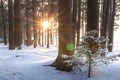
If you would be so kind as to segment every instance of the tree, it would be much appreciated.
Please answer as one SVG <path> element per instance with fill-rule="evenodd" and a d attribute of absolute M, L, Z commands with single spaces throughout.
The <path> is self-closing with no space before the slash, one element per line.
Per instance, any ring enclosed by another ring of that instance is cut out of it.
<path fill-rule="evenodd" d="M 43 31 L 44 33 L 43 27 L 42 25 L 42 46 L 44 46 L 44 38 L 43 40 L 44 36 L 44 34 Z M 42 0 L 42 24 L 43 22 L 43 17 L 44 5 L 44 0 Z"/>
<path fill-rule="evenodd" d="M 75 54 L 73 54 L 71 62 L 70 60 L 69 62 L 73 63 L 71 64 L 76 66 L 74 67 L 78 66 L 79 67 L 88 65 L 86 66 L 90 67 L 88 69 L 88 77 L 91 77 L 91 68 L 92 68 L 91 64 L 95 63 L 104 62 L 102 63 L 107 63 L 107 58 L 106 56 L 102 56 L 103 53 L 106 53 L 107 50 L 106 51 L 106 47 L 104 47 L 104 43 L 107 43 L 108 41 L 109 40 L 103 37 L 103 36 L 99 38 L 98 35 L 98 34 L 97 30 L 94 30 L 87 32 L 86 36 L 81 37 L 83 38 L 83 42 L 82 40 L 80 46 L 77 47 L 77 50 Z M 106 55 L 108 54 L 104 54 Z M 84 56 L 84 60 L 83 58 Z"/>
<path fill-rule="evenodd" d="M 51 24 L 47 29 L 47 48 L 49 48 L 50 42 L 49 38 L 50 40 L 50 31 L 49 27 L 51 27 Z M 50 0 L 48 0 L 48 20 L 50 23 Z"/>
<path fill-rule="evenodd" d="M 98 23 L 98 9 L 99 11 L 98 4 L 98 0 L 94 0 L 90 1 L 92 0 L 87 0 L 87 32 L 94 30 L 97 30 L 98 34 L 97 32 L 97 37 L 99 33 L 98 30 L 99 32 Z M 88 77 L 90 77 L 91 67 L 91 55 L 89 55 L 89 70 L 88 75 L 89 73 Z M 94 54 L 93 52 L 92 54 Z M 92 46 L 91 45 L 91 47 L 92 47 Z"/>
<path fill-rule="evenodd" d="M 14 27 L 13 20 L 14 22 L 13 15 L 13 4 L 12 0 L 8 0 L 8 5 L 9 19 L 9 50 L 14 49 L 15 48 L 14 44 L 15 46 L 14 41 Z"/>
<path fill-rule="evenodd" d="M 107 29 L 108 31 L 107 25 L 107 23 L 108 19 L 107 21 L 108 17 L 107 19 L 108 15 L 107 17 L 109 11 L 108 10 L 108 6 L 109 8 L 108 4 L 108 0 L 104 0 L 103 3 L 102 16 L 103 14 L 102 18 L 102 22 L 101 31 L 101 36 L 103 36 L 107 37 Z"/>
<path fill-rule="evenodd" d="M 54 64 L 58 70 L 59 69 L 65 71 L 71 71 L 72 69 L 73 68 L 65 63 L 65 62 L 67 59 L 62 56 L 64 55 L 71 55 L 74 53 L 72 52 L 74 48 L 74 43 L 75 39 L 74 41 L 75 38 L 73 38 L 75 34 L 73 34 L 74 27 L 71 26 L 71 14 L 70 16 L 71 12 L 71 0 L 65 0 L 67 1 L 62 0 L 58 0 L 58 9 L 59 7 L 58 12 L 59 15 L 58 16 L 59 26 L 59 30 L 58 28 L 59 32 L 59 49 L 57 58 Z"/>
<path fill-rule="evenodd" d="M 72 36 L 71 37 L 75 38 L 75 35 L 73 34 L 75 34 L 77 30 L 76 31 L 77 27 L 77 6 L 78 8 L 77 4 L 77 0 L 73 0 L 73 2 L 72 9 L 73 7 L 72 14 L 72 25 L 71 26 L 73 27 L 72 30 L 73 28 L 72 32 Z M 72 39 L 74 40 L 76 39 Z M 74 42 L 76 41 L 72 41 Z M 74 44 L 75 44 L 76 43 L 74 43 Z"/>
<path fill-rule="evenodd" d="M 112 45 L 108 46 L 108 51 L 111 52 L 112 52 L 113 45 L 113 41 L 114 27 L 114 23 L 115 19 L 114 21 L 115 15 L 116 2 L 115 1 L 117 0 L 111 0 L 109 3 L 110 7 L 109 8 L 109 21 L 108 25 L 109 23 L 108 28 L 108 33 L 109 43 L 107 43 Z"/>
<path fill-rule="evenodd" d="M 80 26 L 81 22 L 81 0 L 78 0 L 78 9 L 77 13 L 78 17 L 77 15 L 78 19 L 77 22 L 77 45 L 79 45 L 80 39 L 80 28 L 81 24 Z"/>
<path fill-rule="evenodd" d="M 117 0 L 110 0 L 112 1 L 106 0 L 104 0 L 103 3 L 103 8 L 102 13 L 103 11 L 102 15 L 103 13 L 102 19 L 102 23 L 101 32 L 101 36 L 104 36 L 109 39 L 109 44 L 112 44 L 109 46 L 107 46 L 108 49 L 111 53 L 113 46 L 113 36 L 114 32 L 113 34 L 114 30 L 114 23 L 115 19 L 114 21 L 115 14 L 116 2 L 115 1 Z"/>
<path fill-rule="evenodd" d="M 14 0 L 14 33 L 15 31 L 14 36 L 15 40 L 14 38 L 15 42 L 14 40 L 15 44 L 15 48 L 16 47 L 19 49 L 21 49 L 22 39 L 22 34 L 21 25 L 21 21 L 20 14 L 21 16 L 20 7 L 20 0 Z"/>
<path fill-rule="evenodd" d="M 34 47 L 38 46 L 37 45 L 37 24 L 36 26 L 37 22 L 36 24 L 37 20 L 37 11 L 36 0 L 32 0 L 33 6 L 32 8 L 33 12 L 33 28 L 34 32 L 33 30 L 34 34 Z"/>
<path fill-rule="evenodd" d="M 31 38 L 31 31 L 30 20 L 29 7 L 29 2 L 30 4 L 29 0 L 26 0 L 26 35 L 27 33 L 26 38 L 27 36 L 26 45 L 29 46 L 30 46 L 32 41 Z"/>
<path fill-rule="evenodd" d="M 85 36 L 86 32 L 86 28 L 87 24 L 86 26 L 87 22 L 87 0 L 81 0 L 81 21 L 80 19 L 81 23 L 81 32 L 82 34 L 80 35 Z"/>
<path fill-rule="evenodd" d="M 98 14 L 99 10 L 98 9 L 98 0 L 94 0 L 90 1 L 92 0 L 87 0 L 87 29 L 85 30 L 89 31 L 94 30 L 96 29 L 98 32 L 98 16 L 99 18 Z"/>
<path fill-rule="evenodd" d="M 5 21 L 6 23 L 5 18 L 5 8 L 3 4 L 4 4 L 3 1 L 4 0 L 1 0 L 1 7 L 2 17 L 2 21 L 3 33 L 3 40 L 5 45 L 7 45 L 7 40 L 6 29 L 6 25 Z"/>

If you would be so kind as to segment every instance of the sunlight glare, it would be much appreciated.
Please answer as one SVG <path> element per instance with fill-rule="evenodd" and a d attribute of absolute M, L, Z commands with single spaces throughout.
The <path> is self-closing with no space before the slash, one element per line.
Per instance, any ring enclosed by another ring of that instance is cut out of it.
<path fill-rule="evenodd" d="M 50 25 L 49 21 L 45 20 L 47 21 L 43 21 L 42 26 L 43 24 L 43 27 L 47 29 L 47 28 L 51 26 Z"/>

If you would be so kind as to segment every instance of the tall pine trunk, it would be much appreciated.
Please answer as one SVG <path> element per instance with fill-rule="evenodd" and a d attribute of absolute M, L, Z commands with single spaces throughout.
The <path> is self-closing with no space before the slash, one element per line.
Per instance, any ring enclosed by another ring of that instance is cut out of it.
<path fill-rule="evenodd" d="M 106 39 L 107 36 L 108 27 L 107 29 L 107 23 L 108 19 L 107 21 L 108 9 L 109 6 L 108 5 L 108 0 L 104 0 L 103 2 L 102 15 L 103 15 L 102 18 L 102 23 L 101 32 L 101 36 L 104 36 Z"/>
<path fill-rule="evenodd" d="M 13 15 L 13 4 L 12 0 L 8 0 L 8 5 L 9 19 L 9 50 L 14 49 L 15 49 L 14 38 L 14 25 L 13 20 L 14 22 Z"/>
<path fill-rule="evenodd" d="M 36 24 L 37 16 L 37 9 L 36 0 L 32 0 L 33 6 L 33 10 L 32 8 L 33 12 L 33 28 L 34 32 L 33 30 L 34 34 L 34 47 L 38 46 L 37 45 L 37 22 Z"/>
<path fill-rule="evenodd" d="M 44 45 L 44 32 L 43 25 L 41 29 L 42 29 L 42 48 Z M 42 24 L 43 22 L 43 16 L 44 6 L 43 2 L 44 4 L 44 0 L 42 0 Z"/>
<path fill-rule="evenodd" d="M 14 33 L 15 31 L 14 36 L 15 34 L 14 38 L 15 42 L 15 47 L 19 49 L 21 49 L 22 40 L 22 36 L 21 23 L 21 17 L 20 4 L 20 0 L 14 0 Z"/>
<path fill-rule="evenodd" d="M 26 45 L 28 46 L 32 45 L 31 42 L 32 44 L 31 35 L 31 31 L 30 20 L 29 7 L 29 0 L 26 0 L 26 38 L 27 36 Z"/>
<path fill-rule="evenodd" d="M 77 13 L 78 17 L 77 15 L 78 19 L 77 22 L 77 45 L 79 45 L 80 39 L 80 28 L 81 24 L 80 26 L 81 22 L 81 0 L 78 0 L 78 9 Z"/>
<path fill-rule="evenodd" d="M 47 48 L 49 48 L 50 44 L 50 27 L 51 27 L 50 25 L 47 29 Z M 48 0 L 48 20 L 50 23 L 50 0 Z"/>
<path fill-rule="evenodd" d="M 1 7 L 2 17 L 2 21 L 3 33 L 3 40 L 5 45 L 7 45 L 7 40 L 6 29 L 6 25 L 5 21 L 6 23 L 5 18 L 5 9 L 3 3 L 4 5 L 3 0 L 1 0 Z"/>
<path fill-rule="evenodd" d="M 76 45 L 74 43 L 75 39 L 74 41 L 75 38 L 73 38 L 75 34 L 74 35 L 72 30 L 75 28 L 72 26 L 71 25 L 71 0 L 64 0 L 66 1 L 62 0 L 58 0 L 58 8 L 59 6 L 58 12 L 59 16 L 58 14 L 59 27 L 58 31 L 59 29 L 59 48 L 58 55 L 56 61 L 54 65 L 57 67 L 55 68 L 65 71 L 71 71 L 72 69 L 72 67 L 66 63 L 65 64 L 65 60 L 68 60 L 61 55 L 68 55 L 66 56 L 71 55 L 73 54 L 72 51 L 72 50 L 67 49 L 66 47 L 70 44 Z"/>
<path fill-rule="evenodd" d="M 114 24 L 115 10 L 116 4 L 115 0 L 112 0 L 108 3 L 110 4 L 109 11 L 109 16 L 110 14 L 109 18 L 110 16 L 109 22 L 108 35 L 109 40 L 108 44 L 112 44 L 109 46 L 108 47 L 108 51 L 111 52 L 112 52 L 113 44 L 113 40 L 114 28 Z"/>
<path fill-rule="evenodd" d="M 77 30 L 76 31 L 77 27 L 77 0 L 72 0 L 72 7 L 70 8 L 74 8 L 72 10 L 72 23 L 71 21 L 72 25 L 71 25 L 73 30 L 71 32 L 73 33 L 71 35 L 73 36 L 70 38 L 75 38 L 75 34 Z M 73 39 L 72 40 L 76 40 L 74 39 Z M 72 41 L 74 42 L 76 41 Z M 76 43 L 74 43 L 74 44 L 75 44 Z"/>
<path fill-rule="evenodd" d="M 87 31 L 96 30 L 98 31 L 98 18 L 99 16 L 98 13 L 99 15 L 98 10 L 98 0 L 94 0 L 90 1 L 92 0 L 86 0 L 88 1 L 87 4 Z"/>

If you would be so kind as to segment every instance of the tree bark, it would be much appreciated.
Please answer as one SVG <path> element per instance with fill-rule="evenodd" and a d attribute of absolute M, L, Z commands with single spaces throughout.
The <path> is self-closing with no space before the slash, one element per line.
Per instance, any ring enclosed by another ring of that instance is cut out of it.
<path fill-rule="evenodd" d="M 116 4 L 115 0 L 111 0 L 109 4 L 110 4 L 109 11 L 110 16 L 108 17 L 110 17 L 109 22 L 109 26 L 108 31 L 109 29 L 108 34 L 109 41 L 108 44 L 112 44 L 109 46 L 108 47 L 108 51 L 111 52 L 112 52 L 113 45 L 113 41 L 114 27 L 114 23 L 115 19 L 114 21 L 115 14 L 115 10 Z"/>
<path fill-rule="evenodd" d="M 1 7 L 2 17 L 2 21 L 3 33 L 3 40 L 5 45 L 7 45 L 7 37 L 6 32 L 6 28 L 5 21 L 6 23 L 5 18 L 5 13 L 3 3 L 3 1 L 1 0 Z"/>
<path fill-rule="evenodd" d="M 77 10 L 78 14 L 76 15 L 78 15 L 77 28 L 77 45 L 79 45 L 80 39 L 80 28 L 81 24 L 80 26 L 81 22 L 81 0 L 78 0 L 78 12 Z"/>
<path fill-rule="evenodd" d="M 34 35 L 34 48 L 37 47 L 37 22 L 36 24 L 37 16 L 37 12 L 36 14 L 37 10 L 36 5 L 36 0 L 34 0 L 32 1 L 33 5 L 33 23 Z"/>
<path fill-rule="evenodd" d="M 8 0 L 8 5 L 9 19 L 9 50 L 14 49 L 15 49 L 14 38 L 14 25 L 13 20 L 14 22 L 13 15 L 13 4 L 12 0 Z"/>
<path fill-rule="evenodd" d="M 22 39 L 22 32 L 21 28 L 22 30 L 21 25 L 21 18 L 20 5 L 20 0 L 14 0 L 14 30 L 15 34 L 14 32 L 15 38 L 14 36 L 15 40 L 14 38 L 15 42 L 15 47 L 18 47 L 16 48 L 21 49 Z"/>
<path fill-rule="evenodd" d="M 87 31 L 96 30 L 98 31 L 98 17 L 99 17 L 98 13 L 99 9 L 98 8 L 98 0 L 94 0 L 90 1 L 92 0 L 87 0 Z"/>
<path fill-rule="evenodd" d="M 64 71 L 71 71 L 72 69 L 73 68 L 63 61 L 68 60 L 65 58 L 61 56 L 64 55 L 68 55 L 66 56 L 71 55 L 73 54 L 72 51 L 70 51 L 66 48 L 68 44 L 69 45 L 71 42 L 74 46 L 75 44 L 74 43 L 75 39 L 74 41 L 75 38 L 70 38 L 73 37 L 74 37 L 75 34 L 72 33 L 72 30 L 75 28 L 71 26 L 71 0 L 65 0 L 67 1 L 62 0 L 58 0 L 58 8 L 59 6 L 58 13 L 59 13 L 58 17 L 59 25 L 59 30 L 58 28 L 59 32 L 59 47 L 58 56 L 55 63 L 56 68 Z"/>
<path fill-rule="evenodd" d="M 88 71 L 88 78 L 92 77 L 91 76 L 91 64 L 92 58 L 91 60 L 91 55 L 89 55 L 89 60 Z"/>
<path fill-rule="evenodd" d="M 32 45 L 31 35 L 31 31 L 30 20 L 29 7 L 29 0 L 26 0 L 26 35 L 27 33 L 26 38 L 27 36 L 26 45 L 28 46 Z"/>
<path fill-rule="evenodd" d="M 107 19 L 108 15 L 107 17 L 108 13 L 108 0 L 104 0 L 103 3 L 103 7 L 102 12 L 103 10 L 102 15 L 103 15 L 102 18 L 102 23 L 101 32 L 101 36 L 104 36 L 106 39 L 107 35 L 107 30 L 108 32 L 107 24 L 108 19 L 107 21 Z"/>
<path fill-rule="evenodd" d="M 42 29 L 42 48 L 44 45 L 44 32 L 43 25 L 41 29 Z M 42 22 L 43 24 L 43 15 L 44 7 L 43 6 L 44 6 L 43 2 L 44 4 L 44 0 L 42 0 Z"/>
<path fill-rule="evenodd" d="M 72 37 L 70 38 L 75 38 L 75 34 L 77 31 L 77 0 L 72 0 L 72 5 L 74 5 L 70 8 L 74 8 L 72 10 L 72 25 L 71 25 L 73 29 L 72 32 Z M 74 40 L 75 40 L 76 39 L 71 39 Z M 72 41 L 74 42 L 76 41 Z M 74 44 L 75 44 L 76 43 L 74 43 Z"/>

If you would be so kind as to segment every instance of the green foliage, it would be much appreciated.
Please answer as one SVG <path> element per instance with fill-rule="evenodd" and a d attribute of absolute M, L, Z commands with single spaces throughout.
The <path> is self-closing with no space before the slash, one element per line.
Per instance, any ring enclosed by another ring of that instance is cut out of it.
<path fill-rule="evenodd" d="M 80 46 L 77 46 L 76 52 L 71 56 L 69 56 L 70 59 L 66 61 L 70 65 L 74 68 L 73 69 L 74 71 L 76 67 L 77 69 L 77 71 L 82 69 L 81 68 L 84 64 L 84 66 L 87 65 L 88 65 L 89 69 L 88 67 L 88 77 L 90 77 L 91 69 L 91 64 L 100 59 L 104 59 L 100 57 L 105 57 L 106 51 L 107 51 L 106 48 L 106 44 L 108 41 L 109 40 L 103 37 L 98 38 L 100 37 L 98 37 L 98 32 L 95 30 L 91 31 L 90 31 L 85 35 L 87 36 L 82 37 L 83 41 L 82 40 Z"/>
<path fill-rule="evenodd" d="M 77 47 L 77 53 L 79 54 L 83 54 L 83 53 L 87 55 L 87 56 L 91 55 L 93 57 L 100 55 L 104 53 L 106 53 L 106 44 L 108 41 L 109 40 L 103 37 L 100 37 L 100 39 L 97 35 L 97 31 L 95 30 L 92 31 L 89 31 L 86 36 L 82 37 L 83 41 L 81 42 L 80 46 Z"/>
<path fill-rule="evenodd" d="M 77 53 L 83 55 L 83 54 L 87 55 L 85 56 L 87 60 L 86 63 L 87 61 L 88 67 L 88 77 L 90 77 L 91 73 L 91 65 L 94 61 L 95 59 L 95 62 L 98 57 L 105 57 L 106 51 L 106 44 L 108 40 L 103 37 L 99 38 L 98 36 L 98 32 L 95 30 L 91 31 L 90 31 L 86 34 L 87 35 L 83 37 L 83 40 L 80 45 L 77 49 Z"/>

